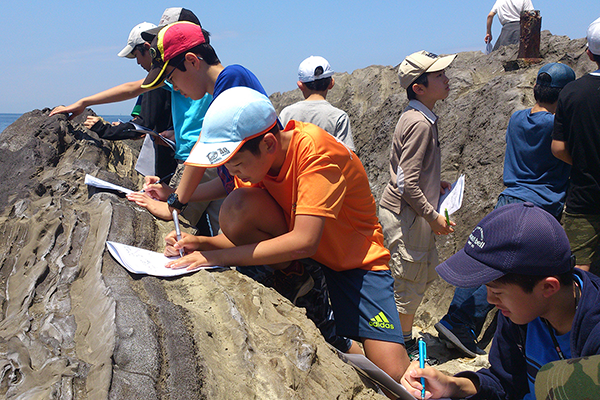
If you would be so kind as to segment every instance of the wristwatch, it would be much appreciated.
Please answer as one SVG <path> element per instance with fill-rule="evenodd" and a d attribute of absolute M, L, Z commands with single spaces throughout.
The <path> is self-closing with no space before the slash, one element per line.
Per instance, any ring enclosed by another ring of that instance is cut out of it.
<path fill-rule="evenodd" d="M 186 204 L 181 203 L 179 200 L 177 193 L 173 192 L 169 196 L 167 200 L 167 204 L 171 207 L 177 209 L 182 213 L 187 206 L 187 202 Z"/>

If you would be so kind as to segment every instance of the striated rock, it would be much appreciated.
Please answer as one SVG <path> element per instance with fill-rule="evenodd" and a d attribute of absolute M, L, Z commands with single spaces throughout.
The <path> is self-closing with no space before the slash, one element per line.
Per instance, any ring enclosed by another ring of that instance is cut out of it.
<path fill-rule="evenodd" d="M 105 241 L 110 240 L 160 251 L 165 233 L 171 230 L 171 224 L 159 221 L 123 197 L 109 192 L 96 192 L 84 185 L 84 175 L 88 173 L 126 187 L 141 187 L 141 181 L 134 168 L 137 152 L 124 144 L 101 140 L 81 125 L 84 115 L 69 123 L 64 116 L 48 118 L 49 109 L 30 111 L 7 129 L 0 138 L 0 177 L 4 183 L 0 213 L 0 238 L 2 245 L 0 276 L 2 314 L 0 318 L 0 396 L 7 399 L 223 399 L 247 398 L 268 399 L 373 399 L 382 397 L 364 386 L 356 372 L 337 357 L 305 314 L 279 295 L 233 270 L 203 271 L 175 280 L 128 274 L 105 250 Z"/>

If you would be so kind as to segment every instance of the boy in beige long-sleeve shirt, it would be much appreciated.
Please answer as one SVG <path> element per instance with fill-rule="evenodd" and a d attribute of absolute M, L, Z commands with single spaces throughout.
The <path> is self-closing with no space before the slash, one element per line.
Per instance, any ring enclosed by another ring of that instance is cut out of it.
<path fill-rule="evenodd" d="M 390 160 L 390 181 L 386 187 L 380 201 L 380 220 L 388 247 L 392 255 L 390 267 L 395 279 L 395 298 L 407 350 L 413 356 L 418 354 L 418 346 L 412 336 L 412 326 L 415 313 L 429 284 L 438 276 L 434 269 L 438 264 L 435 235 L 452 233 L 454 222 L 447 223 L 444 216 L 436 211 L 440 194 L 451 185 L 440 180 L 441 160 L 437 126 L 437 117 L 432 111 L 436 101 L 445 99 L 449 93 L 448 79 L 445 74 L 445 69 L 457 55 L 441 57 L 425 51 L 420 51 L 409 56 L 400 64 L 399 73 L 401 84 L 407 91 L 409 104 L 402 114 L 395 129 Z"/>

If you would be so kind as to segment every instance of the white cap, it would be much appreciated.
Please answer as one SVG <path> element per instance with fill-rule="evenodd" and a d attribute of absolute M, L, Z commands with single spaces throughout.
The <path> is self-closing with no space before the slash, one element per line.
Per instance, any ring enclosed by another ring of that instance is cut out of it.
<path fill-rule="evenodd" d="M 331 77 L 334 73 L 329 64 L 327 60 L 322 57 L 318 56 L 310 56 L 301 63 L 298 70 L 298 77 L 299 81 L 303 83 L 310 82 L 320 79 Z M 318 70 L 319 66 L 321 68 Z"/>
<path fill-rule="evenodd" d="M 588 47 L 591 53 L 595 55 L 600 55 L 600 17 L 593 22 L 589 26 L 587 31 L 587 35 Z"/>
<path fill-rule="evenodd" d="M 148 22 L 144 22 L 135 26 L 131 31 L 128 38 L 127 45 L 118 53 L 118 57 L 135 58 L 135 57 L 132 53 L 134 49 L 137 45 L 145 43 L 145 41 L 140 34 L 145 31 L 157 27 L 153 24 Z"/>

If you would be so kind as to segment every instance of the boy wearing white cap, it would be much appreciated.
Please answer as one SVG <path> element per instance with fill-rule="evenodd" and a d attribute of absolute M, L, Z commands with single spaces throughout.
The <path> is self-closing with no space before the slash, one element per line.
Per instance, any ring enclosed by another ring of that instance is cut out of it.
<path fill-rule="evenodd" d="M 301 63 L 298 70 L 298 80 L 297 84 L 305 99 L 284 108 L 279 115 L 284 126 L 291 120 L 295 120 L 312 123 L 327 131 L 353 151 L 355 150 L 349 119 L 347 113 L 331 105 L 326 99 L 328 91 L 332 89 L 335 84 L 331 67 L 327 60 L 319 56 L 310 56 Z"/>
<path fill-rule="evenodd" d="M 170 256 L 184 249 L 186 256 L 167 264 L 173 268 L 197 268 L 204 265 L 269 265 L 275 269 L 286 268 L 292 261 L 300 259 L 320 265 L 326 279 L 338 334 L 363 341 L 366 356 L 396 380 L 400 379 L 409 362 L 403 343 L 400 324 L 393 300 L 393 279 L 388 268 L 389 253 L 383 245 L 383 236 L 377 220 L 375 203 L 364 168 L 355 154 L 317 125 L 291 120 L 284 131 L 280 131 L 274 107 L 266 96 L 247 87 L 234 87 L 223 92 L 213 102 L 206 115 L 203 133 L 189 158 L 202 168 L 225 166 L 234 177 L 236 189 L 225 199 L 220 217 L 223 234 L 212 238 L 186 235 L 178 242 L 174 233 L 167 236 L 165 254 Z"/>
<path fill-rule="evenodd" d="M 587 52 L 588 57 L 597 64 L 599 69 L 584 76 L 566 85 L 560 94 L 555 116 L 552 149 L 553 154 L 558 158 L 572 165 L 563 223 L 579 268 L 589 270 L 592 263 L 600 260 L 598 248 L 600 244 L 600 95 L 600 17 L 588 27 L 587 34 L 588 47 Z"/>
<path fill-rule="evenodd" d="M 445 99 L 449 93 L 448 79 L 445 74 L 445 70 L 457 55 L 441 56 L 424 51 L 420 51 L 405 58 L 399 68 L 400 85 L 406 89 L 409 103 L 399 119 L 393 135 L 390 162 L 390 180 L 381 198 L 379 215 L 388 248 L 392 255 L 390 266 L 395 279 L 395 299 L 408 351 L 414 356 L 419 355 L 416 341 L 412 336 L 412 326 L 416 310 L 426 289 L 437 276 L 434 269 L 438 262 L 434 235 L 453 233 L 452 222 L 448 223 L 443 215 L 436 211 L 440 193 L 451 185 L 440 180 L 441 168 L 441 159 L 436 115 L 432 111 L 436 102 Z"/>

